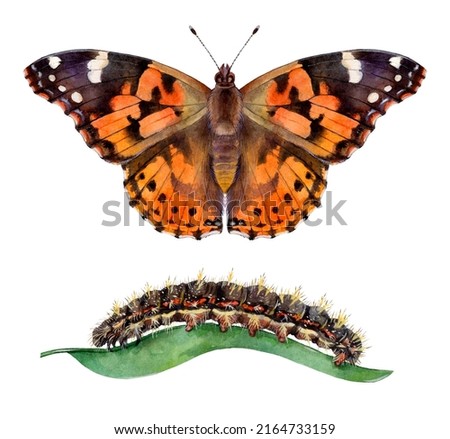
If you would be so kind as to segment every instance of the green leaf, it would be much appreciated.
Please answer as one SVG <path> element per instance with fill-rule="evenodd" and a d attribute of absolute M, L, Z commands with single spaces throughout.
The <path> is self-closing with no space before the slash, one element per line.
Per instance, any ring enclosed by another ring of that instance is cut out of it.
<path fill-rule="evenodd" d="M 41 353 L 41 358 L 58 353 L 69 353 L 83 365 L 92 371 L 105 376 L 116 378 L 126 378 L 139 377 L 158 373 L 181 364 L 200 355 L 217 349 L 236 348 L 243 348 L 256 350 L 281 356 L 337 378 L 359 382 L 376 382 L 390 375 L 393 371 L 371 369 L 345 364 L 338 366 L 334 365 L 332 357 L 291 339 L 284 343 L 280 343 L 274 335 L 260 330 L 255 337 L 250 337 L 245 329 L 238 327 L 232 327 L 226 333 L 221 333 L 216 324 L 204 324 L 189 332 L 185 332 L 185 326 L 178 326 L 156 332 L 143 338 L 140 343 L 133 342 L 126 348 L 115 348 L 111 351 L 95 348 L 72 348 L 51 350 Z"/>

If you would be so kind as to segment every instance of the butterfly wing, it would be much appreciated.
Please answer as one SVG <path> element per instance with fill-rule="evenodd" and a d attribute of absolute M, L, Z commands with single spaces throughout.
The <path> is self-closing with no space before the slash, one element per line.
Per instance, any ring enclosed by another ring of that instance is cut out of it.
<path fill-rule="evenodd" d="M 326 186 L 326 176 L 328 165 L 292 143 L 272 133 L 249 119 L 245 119 L 244 124 L 245 131 L 242 140 L 242 152 L 238 177 L 227 194 L 228 226 L 229 233 L 238 233 L 251 239 L 262 236 L 273 237 L 281 233 L 294 230 L 300 220 L 306 218 L 310 211 L 320 205 L 320 198 Z"/>
<path fill-rule="evenodd" d="M 327 165 L 347 160 L 354 151 L 362 146 L 375 126 L 376 119 L 385 113 L 392 104 L 400 102 L 417 91 L 425 75 L 425 69 L 410 59 L 394 53 L 368 50 L 357 50 L 316 56 L 300 60 L 274 70 L 256 79 L 241 89 L 244 102 L 244 126 L 241 139 L 242 161 L 239 176 L 227 195 L 231 202 L 228 207 L 229 230 L 252 238 L 262 236 L 275 236 L 280 233 L 293 230 L 298 222 L 317 206 L 321 195 L 326 186 Z"/>
<path fill-rule="evenodd" d="M 197 122 L 175 133 L 169 138 L 159 142 L 125 165 L 125 179 L 124 184 L 131 198 L 130 205 L 138 209 L 142 216 L 149 219 L 158 231 L 167 232 L 177 237 L 183 237 L 188 236 L 200 239 L 212 233 L 220 233 L 222 229 L 222 207 L 223 193 L 211 176 L 207 151 L 209 138 L 206 119 L 204 117 Z"/>
<path fill-rule="evenodd" d="M 179 71 L 145 58 L 111 52 L 91 50 L 82 50 L 57 53 L 43 58 L 30 65 L 24 72 L 34 93 L 60 106 L 75 122 L 76 127 L 89 147 L 94 148 L 103 160 L 122 164 L 125 174 L 125 186 L 130 196 L 130 203 L 160 231 L 165 231 L 178 236 L 191 236 L 199 238 L 207 234 L 221 231 L 221 205 L 222 193 L 211 176 L 208 167 L 206 120 L 206 104 L 210 91 L 206 86 Z M 207 200 L 215 201 L 208 205 Z"/>

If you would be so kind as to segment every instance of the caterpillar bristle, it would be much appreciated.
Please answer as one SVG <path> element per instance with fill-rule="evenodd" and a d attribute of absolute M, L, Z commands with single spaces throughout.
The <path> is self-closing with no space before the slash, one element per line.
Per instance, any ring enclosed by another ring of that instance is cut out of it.
<path fill-rule="evenodd" d="M 170 275 L 165 282 L 165 286 L 166 288 L 170 288 L 172 286 L 173 282 L 171 280 Z"/>
<path fill-rule="evenodd" d="M 258 288 L 262 291 L 265 289 L 266 289 L 266 277 L 264 273 L 263 275 L 261 275 L 257 281 Z"/>
<path fill-rule="evenodd" d="M 113 303 L 111 310 L 111 315 L 116 316 L 120 315 L 120 313 L 122 306 L 120 302 L 116 300 Z"/>
<path fill-rule="evenodd" d="M 204 268 L 200 269 L 198 274 L 197 275 L 197 280 L 200 282 L 205 280 L 205 278 L 204 269 L 202 269 Z"/>
<path fill-rule="evenodd" d="M 327 299 L 326 295 L 323 295 L 319 300 L 316 306 L 322 311 L 329 312 L 332 307 L 332 302 Z"/>
<path fill-rule="evenodd" d="M 177 284 L 169 278 L 162 289 L 153 289 L 146 283 L 140 297 L 135 291 L 124 305 L 114 302 L 110 316 L 93 330 L 91 340 L 95 346 L 100 347 L 106 345 L 109 350 L 117 344 L 125 348 L 131 340 L 139 341 L 145 333 L 153 331 L 161 327 L 170 330 L 173 324 L 185 324 L 186 331 L 190 331 L 209 320 L 216 322 L 223 333 L 235 324 L 247 329 L 250 336 L 255 336 L 258 331 L 265 330 L 273 332 L 281 343 L 291 336 L 303 341 L 311 342 L 324 349 L 331 350 L 334 354 L 334 361 L 337 366 L 345 363 L 356 364 L 365 349 L 363 345 L 365 338 L 362 332 L 347 326 L 347 316 L 341 311 L 337 315 L 329 314 L 331 303 L 324 295 L 317 303 L 308 304 L 300 288 L 296 288 L 292 293 L 282 290 L 278 293 L 274 285 L 268 286 L 264 275 L 249 284 L 242 284 L 232 281 L 234 275 L 232 270 L 224 281 L 214 281 L 207 278 L 201 269 L 195 280 Z"/>
<path fill-rule="evenodd" d="M 302 290 L 301 287 L 296 287 L 293 292 L 292 295 L 296 297 L 299 301 L 301 301 L 305 303 L 307 302 L 307 299 Z"/>
<path fill-rule="evenodd" d="M 348 321 L 348 316 L 349 315 L 345 314 L 341 309 L 335 318 L 336 322 L 336 327 L 340 328 L 346 325 Z"/>

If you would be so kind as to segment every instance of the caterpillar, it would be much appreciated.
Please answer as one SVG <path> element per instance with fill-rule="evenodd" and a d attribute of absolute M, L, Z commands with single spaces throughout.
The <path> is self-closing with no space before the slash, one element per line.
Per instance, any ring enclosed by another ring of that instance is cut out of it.
<path fill-rule="evenodd" d="M 221 332 L 225 332 L 233 325 L 240 325 L 248 330 L 249 336 L 255 336 L 258 330 L 265 330 L 273 332 L 280 342 L 285 342 L 289 335 L 301 340 L 315 343 L 318 347 L 330 350 L 334 353 L 334 363 L 339 366 L 345 363 L 356 364 L 364 350 L 362 333 L 346 326 L 347 317 L 341 312 L 335 316 L 329 316 L 330 303 L 323 297 L 318 304 L 307 304 L 299 289 L 291 293 L 277 293 L 274 288 L 266 286 L 264 277 L 251 285 L 241 285 L 232 281 L 231 274 L 226 281 L 209 281 L 201 273 L 196 280 L 175 284 L 167 283 L 162 289 L 152 289 L 147 285 L 141 296 L 134 295 L 126 304 L 122 305 L 116 302 L 108 318 L 98 325 L 92 332 L 92 342 L 97 348 L 106 345 L 109 350 L 118 344 L 125 348 L 130 340 L 139 341 L 146 332 L 153 331 L 162 326 L 168 326 L 175 322 L 182 322 L 186 325 L 185 330 L 190 331 L 199 325 L 209 320 L 216 321 Z"/>

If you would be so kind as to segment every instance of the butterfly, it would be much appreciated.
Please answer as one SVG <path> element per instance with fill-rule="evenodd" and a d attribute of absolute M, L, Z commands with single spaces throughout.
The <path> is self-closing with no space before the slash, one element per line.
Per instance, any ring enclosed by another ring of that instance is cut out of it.
<path fill-rule="evenodd" d="M 201 238 L 222 231 L 225 221 L 229 232 L 253 239 L 259 237 L 274 237 L 284 232 L 290 232 L 318 206 L 325 188 L 328 166 L 347 159 L 362 146 L 375 126 L 375 122 L 392 104 L 400 102 L 418 90 L 426 72 L 418 63 L 402 55 L 376 50 L 352 50 L 321 55 L 298 60 L 268 72 L 239 89 L 235 85 L 235 77 L 229 65 L 223 64 L 215 75 L 215 85 L 212 90 L 188 75 L 153 60 L 131 55 L 99 50 L 76 50 L 52 54 L 36 61 L 25 69 L 25 75 L 33 91 L 45 99 L 58 105 L 72 118 L 84 141 L 106 161 L 122 165 L 125 185 L 132 206 L 158 230 L 179 237 Z"/>

